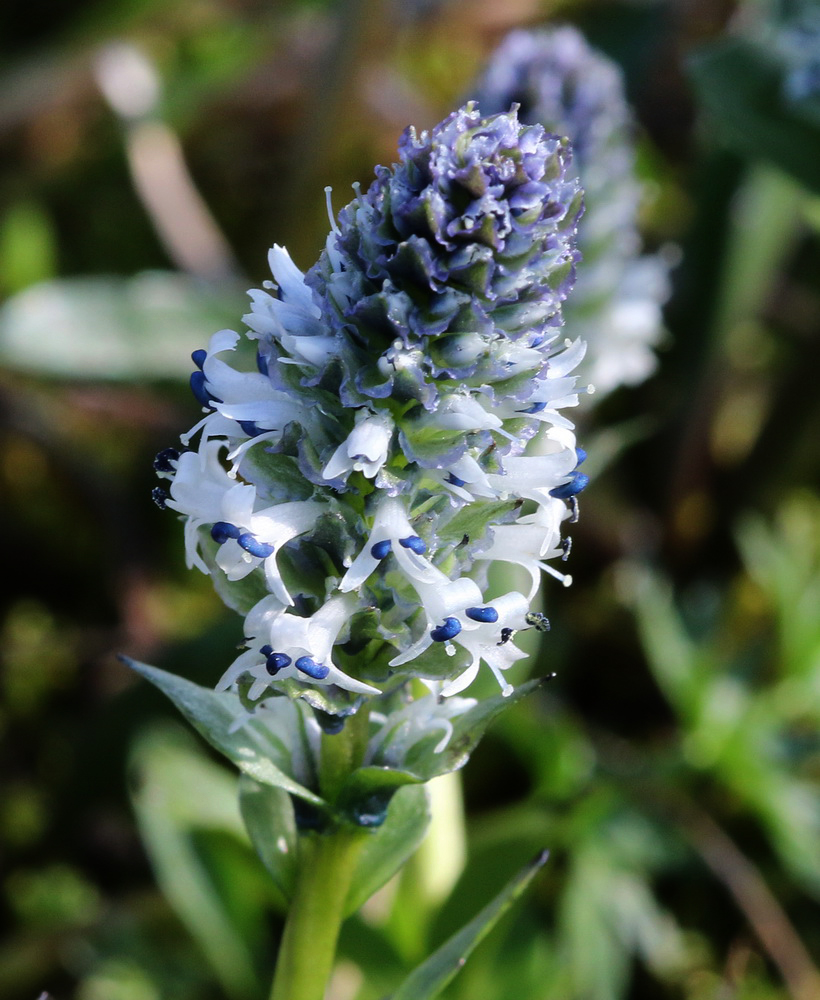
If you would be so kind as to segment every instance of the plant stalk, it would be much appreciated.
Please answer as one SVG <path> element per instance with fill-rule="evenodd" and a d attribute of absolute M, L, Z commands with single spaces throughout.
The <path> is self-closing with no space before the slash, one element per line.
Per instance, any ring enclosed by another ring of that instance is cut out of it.
<path fill-rule="evenodd" d="M 331 832 L 303 834 L 300 838 L 299 869 L 297 882 L 280 947 L 270 1000 L 323 1000 L 333 966 L 338 935 L 344 916 L 344 907 L 358 858 L 367 836 L 366 831 L 350 827 L 340 827 Z"/>

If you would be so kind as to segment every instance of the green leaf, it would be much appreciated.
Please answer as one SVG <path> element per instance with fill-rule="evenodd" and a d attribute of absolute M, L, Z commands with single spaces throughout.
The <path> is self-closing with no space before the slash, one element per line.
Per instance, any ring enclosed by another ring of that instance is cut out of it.
<path fill-rule="evenodd" d="M 147 272 L 131 278 L 104 277 L 70 278 L 32 285 L 10 299 L 0 311 L 0 358 L 4 364 L 39 374 L 66 378 L 121 379 L 147 378 L 185 378 L 191 372 L 190 350 L 204 346 L 202 338 L 228 323 L 235 323 L 242 292 L 231 288 L 216 293 L 208 291 L 190 277 L 170 272 Z"/>
<path fill-rule="evenodd" d="M 258 782 L 283 789 L 323 809 L 328 808 L 324 800 L 299 783 L 286 772 L 290 765 L 290 756 L 284 744 L 272 731 L 257 720 L 251 719 L 238 729 L 233 729 L 236 719 L 245 714 L 238 696 L 229 692 L 219 692 L 202 687 L 166 671 L 122 657 L 125 663 L 160 689 L 175 705 L 196 730 L 216 749 L 238 766 L 240 770 Z M 283 700 L 283 707 L 291 704 Z"/>
<path fill-rule="evenodd" d="M 185 734 L 168 730 L 151 732 L 139 739 L 132 752 L 131 765 L 135 776 L 133 803 L 143 841 L 164 895 L 198 944 L 220 981 L 226 993 L 237 1000 L 258 994 L 259 986 L 247 942 L 219 887 L 217 874 L 197 846 L 197 839 L 209 830 L 228 834 L 240 844 L 247 843 L 237 807 L 235 778 L 228 772 L 202 756 Z"/>
<path fill-rule="evenodd" d="M 785 65 L 774 53 L 770 45 L 732 37 L 701 47 L 689 60 L 689 68 L 697 96 L 714 119 L 725 141 L 742 156 L 755 160 L 766 160 L 787 172 L 814 191 L 820 191 L 820 172 L 816 169 L 820 158 L 820 129 L 787 102 L 784 96 Z"/>
<path fill-rule="evenodd" d="M 439 995 L 460 970 L 473 950 L 495 925 L 512 904 L 525 890 L 534 876 L 547 860 L 548 852 L 544 851 L 535 858 L 517 875 L 504 888 L 479 914 L 411 973 L 389 1000 L 431 1000 Z"/>
<path fill-rule="evenodd" d="M 282 788 L 261 784 L 244 774 L 240 777 L 239 792 L 239 804 L 242 818 L 253 845 L 277 887 L 288 902 L 292 899 L 296 879 L 298 860 L 298 835 L 290 795 Z"/>
<path fill-rule="evenodd" d="M 425 836 L 431 818 L 428 792 L 422 785 L 401 787 L 391 800 L 386 820 L 369 838 L 359 859 L 345 907 L 346 916 L 354 913 L 399 870 L 416 850 Z"/>

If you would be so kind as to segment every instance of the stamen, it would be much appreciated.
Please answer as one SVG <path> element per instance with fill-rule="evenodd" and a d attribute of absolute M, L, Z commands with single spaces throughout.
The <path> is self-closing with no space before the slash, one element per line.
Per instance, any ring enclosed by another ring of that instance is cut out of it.
<path fill-rule="evenodd" d="M 275 549 L 273 545 L 260 541 L 252 534 L 248 532 L 240 534 L 237 539 L 239 545 L 252 556 L 264 559 L 268 557 L 274 553 Z"/>
<path fill-rule="evenodd" d="M 572 585 L 572 576 L 567 574 L 563 574 L 548 563 L 544 562 L 540 562 L 538 565 L 546 572 L 562 583 L 566 588 Z"/>
<path fill-rule="evenodd" d="M 238 539 L 241 533 L 240 529 L 235 525 L 229 522 L 219 521 L 214 523 L 211 529 L 211 538 L 219 544 L 222 544 L 230 539 Z"/>
<path fill-rule="evenodd" d="M 321 680 L 327 677 L 329 673 L 329 668 L 322 664 L 317 663 L 309 656 L 300 656 L 294 663 L 297 669 L 314 679 Z"/>
<path fill-rule="evenodd" d="M 419 555 L 426 553 L 427 549 L 426 543 L 418 535 L 412 535 L 398 540 L 402 547 L 406 548 Z"/>
<path fill-rule="evenodd" d="M 208 390 L 206 377 L 202 371 L 197 370 L 190 375 L 190 387 L 194 396 L 200 404 L 204 407 L 212 409 L 215 402 L 221 402 L 223 401 L 212 396 Z"/>
<path fill-rule="evenodd" d="M 333 213 L 332 200 L 332 187 L 328 185 L 324 189 L 326 196 L 326 204 L 328 217 L 331 229 L 336 235 L 341 233 Z"/>
<path fill-rule="evenodd" d="M 160 451 L 155 457 L 153 464 L 154 470 L 158 472 L 167 472 L 171 473 L 175 472 L 176 468 L 175 464 L 178 460 L 180 456 L 180 451 L 174 447 L 169 447 Z"/>
<path fill-rule="evenodd" d="M 384 558 L 392 549 L 392 544 L 391 540 L 387 539 L 376 543 L 371 548 L 371 554 L 375 559 L 380 560 Z"/>
<path fill-rule="evenodd" d="M 540 632 L 545 632 L 550 631 L 551 626 L 548 618 L 543 613 L 530 611 L 525 616 L 526 623 Z"/>
<path fill-rule="evenodd" d="M 169 496 L 167 492 L 158 486 L 152 489 L 151 494 L 153 500 L 157 507 L 162 510 L 166 509 L 166 502 Z"/>
<path fill-rule="evenodd" d="M 448 642 L 462 631 L 462 625 L 458 618 L 454 617 L 446 617 L 442 625 L 432 629 L 430 635 L 433 641 L 438 642 Z"/>
<path fill-rule="evenodd" d="M 258 372 L 266 377 L 269 373 L 268 362 L 266 357 L 257 349 L 256 360 L 256 365 Z"/>
<path fill-rule="evenodd" d="M 495 608 L 488 606 L 486 607 L 472 607 L 465 610 L 466 616 L 474 621 L 482 623 L 493 623 L 497 622 L 499 617 L 498 612 Z"/>
<path fill-rule="evenodd" d="M 192 360 L 198 369 L 202 370 L 204 362 L 207 358 L 207 351 L 203 349 L 198 349 L 191 353 Z"/>
<path fill-rule="evenodd" d="M 541 412 L 546 409 L 548 404 L 545 402 L 536 402 L 530 406 L 516 412 L 531 414 L 537 413 Z"/>
<path fill-rule="evenodd" d="M 549 495 L 558 499 L 564 499 L 568 500 L 584 490 L 589 483 L 589 477 L 583 473 L 576 471 L 568 482 L 549 491 Z"/>
<path fill-rule="evenodd" d="M 445 481 L 450 484 L 459 487 L 464 487 L 467 482 L 461 479 L 456 476 L 451 472 L 448 475 Z"/>
<path fill-rule="evenodd" d="M 274 675 L 291 664 L 292 660 L 287 654 L 275 652 L 271 652 L 267 657 L 266 662 L 266 669 L 269 674 Z"/>
<path fill-rule="evenodd" d="M 562 551 L 562 555 L 561 557 L 562 561 L 567 561 L 572 548 L 572 538 L 569 536 L 560 540 L 559 544 Z"/>

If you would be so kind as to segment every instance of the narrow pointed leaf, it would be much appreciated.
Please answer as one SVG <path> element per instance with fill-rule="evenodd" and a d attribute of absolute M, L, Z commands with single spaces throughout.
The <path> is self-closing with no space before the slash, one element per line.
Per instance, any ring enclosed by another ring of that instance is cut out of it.
<path fill-rule="evenodd" d="M 239 729 L 232 730 L 236 720 L 242 716 L 244 711 L 238 697 L 230 692 L 218 692 L 198 685 L 160 669 L 122 657 L 125 663 L 160 689 L 176 706 L 197 731 L 216 749 L 237 765 L 240 770 L 258 782 L 280 788 L 321 808 L 326 808 L 325 801 L 288 775 L 285 770 L 289 765 L 288 753 L 283 743 L 275 737 L 271 730 L 255 720 L 250 720 Z"/>
<path fill-rule="evenodd" d="M 519 873 L 504 888 L 479 914 L 411 973 L 389 1000 L 432 1000 L 440 994 L 460 970 L 473 950 L 495 925 L 513 903 L 525 890 L 534 876 L 547 860 L 548 852 L 544 851 L 537 856 Z"/>
<path fill-rule="evenodd" d="M 298 835 L 290 795 L 283 788 L 262 784 L 243 774 L 240 779 L 239 791 L 240 795 L 239 804 L 243 821 L 256 851 L 286 901 L 290 902 L 294 890 L 297 868 Z"/>

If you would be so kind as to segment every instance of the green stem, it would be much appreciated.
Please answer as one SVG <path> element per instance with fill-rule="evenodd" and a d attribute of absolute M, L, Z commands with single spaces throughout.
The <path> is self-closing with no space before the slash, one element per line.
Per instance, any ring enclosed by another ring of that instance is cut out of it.
<path fill-rule="evenodd" d="M 341 822 L 337 819 L 332 827 L 321 833 L 308 832 L 300 834 L 297 881 L 280 947 L 270 1000 L 322 1000 L 333 967 L 339 931 L 345 915 L 345 905 L 359 856 L 368 836 L 367 830 Z M 340 790 L 346 779 L 361 763 L 367 740 L 368 712 L 361 710 L 347 720 L 341 732 L 334 734 L 323 733 L 319 772 L 320 792 L 332 807 L 336 806 Z"/>
<path fill-rule="evenodd" d="M 270 1000 L 323 1000 L 325 989 L 333 967 L 339 930 L 344 917 L 344 907 L 358 858 L 367 836 L 366 831 L 342 826 L 331 832 L 304 834 L 300 837 L 299 870 L 296 888 L 291 904 L 279 952 Z"/>

